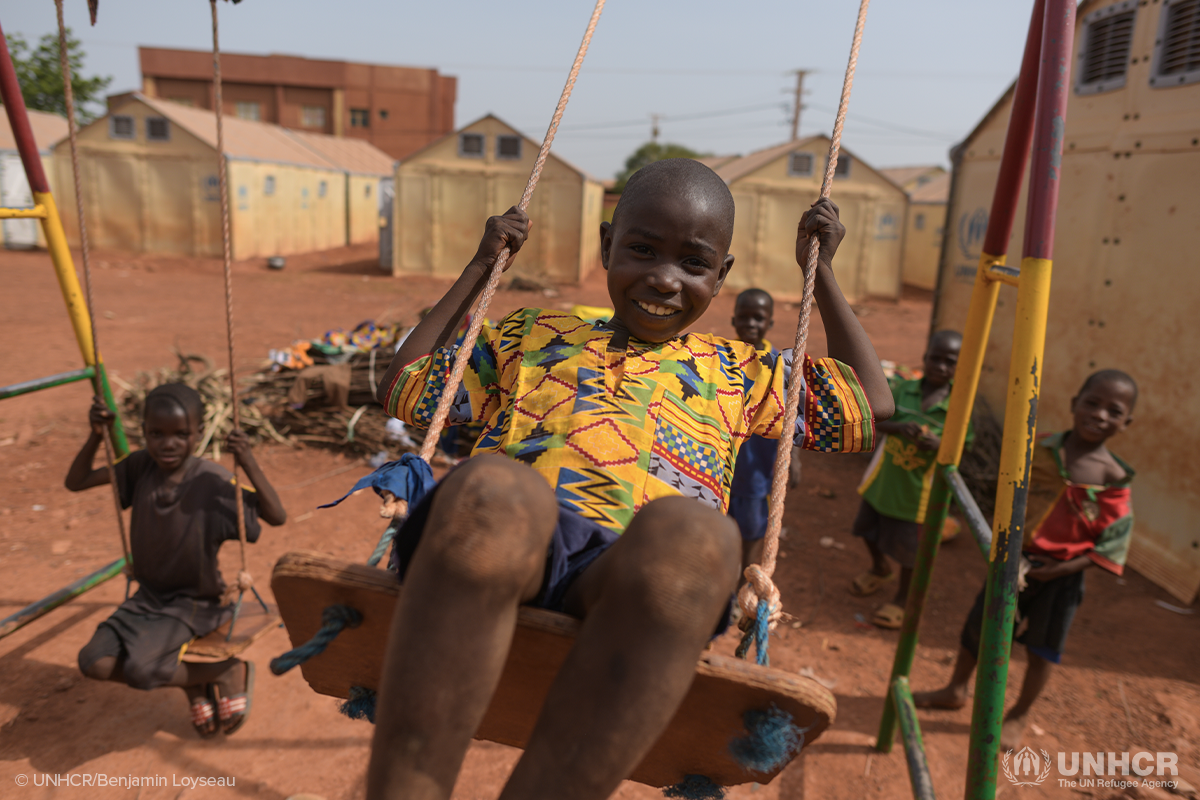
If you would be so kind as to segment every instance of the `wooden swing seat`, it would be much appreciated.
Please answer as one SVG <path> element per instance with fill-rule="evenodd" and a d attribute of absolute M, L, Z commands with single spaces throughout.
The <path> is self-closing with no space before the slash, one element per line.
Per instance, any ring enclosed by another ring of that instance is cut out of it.
<path fill-rule="evenodd" d="M 836 717 L 836 701 L 830 692 L 812 679 L 707 652 L 699 659 L 692 687 L 663 735 L 629 779 L 656 787 L 675 785 L 691 774 L 702 775 L 722 786 L 770 781 L 783 767 L 764 773 L 750 771 L 738 764 L 730 752 L 730 742 L 746 734 L 743 716 L 747 711 L 776 707 L 791 714 L 796 725 L 806 729 L 805 744 L 813 742 Z M 320 627 L 323 609 L 334 604 L 348 605 L 363 614 L 360 627 L 344 629 L 322 654 L 300 665 L 306 682 L 318 693 L 346 699 L 352 686 L 378 690 L 392 614 L 401 588 L 394 575 L 384 570 L 336 559 L 315 552 L 301 551 L 286 554 L 276 563 L 270 583 L 294 647 L 307 642 Z M 475 738 L 522 748 L 528 740 L 552 682 L 571 647 L 581 623 L 573 617 L 540 609 L 520 608 L 515 637 L 500 682 Z"/>
<path fill-rule="evenodd" d="M 266 612 L 253 596 L 249 596 L 243 603 L 235 623 L 228 622 L 206 635 L 191 641 L 183 655 L 182 661 L 190 663 L 214 663 L 224 661 L 239 654 L 279 624 L 281 620 L 277 606 L 269 604 Z M 230 624 L 234 624 L 234 635 L 227 641 Z"/>

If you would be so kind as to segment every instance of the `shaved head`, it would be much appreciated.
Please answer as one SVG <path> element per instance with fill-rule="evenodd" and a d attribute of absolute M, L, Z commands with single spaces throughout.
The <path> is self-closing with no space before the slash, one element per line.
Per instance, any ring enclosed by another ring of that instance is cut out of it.
<path fill-rule="evenodd" d="M 1088 389 L 1100 384 L 1120 385 L 1126 387 L 1130 394 L 1130 406 L 1135 405 L 1138 397 L 1138 386 L 1136 382 L 1129 374 L 1117 369 L 1105 369 L 1096 372 L 1087 377 L 1078 394 L 1083 395 Z"/>
<path fill-rule="evenodd" d="M 697 161 L 685 158 L 672 158 L 654 162 L 640 169 L 630 177 L 613 213 L 613 226 L 617 225 L 623 213 L 632 213 L 642 203 L 663 195 L 685 196 L 697 206 L 710 213 L 721 225 L 721 238 L 727 248 L 732 239 L 734 219 L 734 201 L 726 184 L 714 171 Z"/>
<path fill-rule="evenodd" d="M 952 330 L 941 330 L 936 332 L 930 337 L 927 349 L 931 351 L 936 347 L 943 347 L 947 349 L 956 351 L 961 349 L 962 342 L 963 338 L 960 332 Z"/>

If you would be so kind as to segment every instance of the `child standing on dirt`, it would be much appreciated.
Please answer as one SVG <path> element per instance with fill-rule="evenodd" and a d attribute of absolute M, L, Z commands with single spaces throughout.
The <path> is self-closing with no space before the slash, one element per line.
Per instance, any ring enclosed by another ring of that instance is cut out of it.
<path fill-rule="evenodd" d="M 1084 570 L 1094 565 L 1120 577 L 1131 540 L 1133 521 L 1130 484 L 1135 471 L 1107 449 L 1106 441 L 1129 426 L 1138 395 L 1137 383 L 1126 373 L 1109 369 L 1089 375 L 1071 404 L 1074 425 L 1070 431 L 1042 435 L 1034 449 L 1028 494 L 1021 574 L 1026 585 L 1020 591 L 1014 623 L 1015 640 L 1027 646 L 1027 670 L 1017 702 L 1004 717 L 1001 738 L 1002 749 L 1019 749 L 1032 705 L 1048 681 L 1052 664 L 1060 664 L 1066 638 L 1084 592 Z M 918 707 L 957 709 L 966 703 L 968 681 L 976 668 L 984 611 L 986 587 L 978 595 L 960 636 L 961 649 L 949 684 L 941 690 L 913 695 Z"/>
<path fill-rule="evenodd" d="M 697 656 L 726 622 L 740 563 L 739 535 L 724 511 L 739 443 L 751 434 L 782 436 L 785 360 L 715 336 L 684 332 L 702 316 L 732 266 L 733 199 L 724 182 L 708 168 L 688 158 L 655 162 L 633 174 L 610 222 L 601 225 L 601 255 L 615 316 L 592 324 L 562 312 L 521 308 L 475 342 L 461 388 L 445 386 L 455 328 L 477 296 L 503 247 L 516 254 L 529 233 L 529 217 L 515 209 L 489 220 L 477 253 L 458 281 L 406 341 L 380 384 L 379 397 L 390 413 L 426 426 L 442 391 L 455 391 L 454 419 L 486 422 L 472 455 L 416 506 L 396 538 L 396 560 L 406 582 L 395 609 L 382 678 L 368 778 L 368 798 L 445 799 L 451 794 L 462 760 L 498 684 L 521 603 L 559 610 L 585 620 L 549 693 L 534 731 L 501 796 L 505 798 L 606 798 L 634 768 L 663 731 L 692 682 Z M 792 378 L 805 381 L 804 413 L 787 436 L 806 449 L 848 452 L 873 446 L 875 414 L 886 419 L 892 404 L 875 352 L 835 282 L 830 262 L 845 232 L 832 202 L 822 199 L 800 220 L 797 255 L 805 256 L 810 235 L 821 242 L 815 290 L 832 357 L 815 361 L 800 353 Z"/>
<path fill-rule="evenodd" d="M 216 561 L 221 542 L 238 538 L 235 502 L 244 502 L 247 541 L 256 542 L 260 533 L 259 518 L 271 525 L 282 525 L 287 516 L 276 493 L 253 456 L 246 433 L 233 430 L 226 443 L 255 489 L 238 491 L 228 469 L 193 455 L 205 412 L 197 391 L 183 384 L 163 384 L 148 393 L 144 406 L 145 449 L 132 453 L 114 466 L 123 508 L 131 508 L 130 555 L 139 590 L 102 623 L 78 657 L 80 670 L 89 678 L 122 682 L 143 691 L 162 686 L 180 686 L 189 698 L 193 725 L 203 738 L 215 736 L 219 729 L 230 735 L 242 726 L 249 712 L 253 688 L 254 664 L 233 658 L 217 663 L 183 663 L 182 656 L 191 640 L 206 635 L 230 619 L 233 606 L 221 604 L 225 586 Z M 73 492 L 110 483 L 107 468 L 92 469 L 94 457 L 113 415 L 98 397 L 88 414 L 92 431 L 70 468 L 64 485 Z"/>
<path fill-rule="evenodd" d="M 872 560 L 870 568 L 852 581 L 851 594 L 867 597 L 898 577 L 888 558 L 899 564 L 899 581 L 895 597 L 876 611 L 871 622 L 886 629 L 900 629 L 931 485 L 931 480 L 947 412 L 950 391 L 962 343 L 961 333 L 944 329 L 931 337 L 923 357 L 924 373 L 920 379 L 904 380 L 896 376 L 890 383 L 896 412 L 891 419 L 878 425 L 878 430 L 886 436 L 877 448 L 858 490 L 863 499 L 851 532 L 863 540 Z M 967 437 L 968 448 L 974 434 L 969 426 Z"/>
<path fill-rule="evenodd" d="M 754 434 L 745 441 L 738 453 L 730 491 L 729 514 L 737 523 L 742 539 L 742 570 L 750 564 L 760 562 L 767 523 L 770 493 L 779 441 Z M 739 339 L 772 358 L 777 358 L 779 354 L 764 337 L 773 326 L 773 297 L 764 290 L 752 288 L 741 292 L 736 299 L 732 324 Z M 800 482 L 801 470 L 798 447 L 791 458 L 788 489 L 795 488 Z"/>

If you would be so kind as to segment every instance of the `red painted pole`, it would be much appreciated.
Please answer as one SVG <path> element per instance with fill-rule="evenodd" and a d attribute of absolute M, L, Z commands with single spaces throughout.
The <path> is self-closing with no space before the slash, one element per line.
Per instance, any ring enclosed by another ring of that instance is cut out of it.
<path fill-rule="evenodd" d="M 2 29 L 0 29 L 0 93 L 21 158 L 31 190 L 35 193 L 48 193 L 50 190 L 30 125 L 23 97 Z"/>
<path fill-rule="evenodd" d="M 1052 0 L 1046 16 L 1041 52 L 1030 187 L 1022 258 L 1051 259 L 1060 180 L 1068 98 L 1070 89 L 1071 60 L 1076 11 L 1076 3 L 1063 0 Z"/>
<path fill-rule="evenodd" d="M 991 256 L 1004 256 L 1007 252 L 1008 242 L 1012 232 L 1019 197 L 1034 131 L 1034 116 L 1036 104 L 1039 72 L 1038 67 L 1041 55 L 1045 0 L 1035 0 L 1019 75 L 1015 89 L 1010 120 L 1003 151 L 983 248 L 984 253 Z"/>

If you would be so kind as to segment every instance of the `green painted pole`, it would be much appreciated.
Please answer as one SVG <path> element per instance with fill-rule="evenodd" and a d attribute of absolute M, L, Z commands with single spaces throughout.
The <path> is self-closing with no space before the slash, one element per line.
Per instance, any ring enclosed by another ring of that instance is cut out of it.
<path fill-rule="evenodd" d="M 942 465 L 936 465 L 918 550 L 910 583 L 903 623 L 888 686 L 893 685 L 899 677 L 907 679 L 912 667 L 918 638 L 918 630 L 926 596 L 931 582 L 934 564 L 940 545 L 942 528 L 949 508 L 950 492 L 945 480 Z M 876 742 L 876 750 L 890 753 L 896 724 L 896 708 L 890 692 L 886 698 Z"/>
<path fill-rule="evenodd" d="M 99 392 L 107 406 L 114 416 L 113 422 L 110 427 L 112 440 L 114 448 L 114 458 L 118 460 L 127 456 L 130 451 L 128 441 L 124 429 L 119 409 L 112 391 L 103 362 L 98 361 L 96 365 L 96 377 L 94 384 L 99 383 Z"/>
<path fill-rule="evenodd" d="M 68 586 L 40 600 L 33 603 L 1 621 L 0 622 L 0 638 L 4 638 L 27 624 L 93 588 L 120 574 L 125 564 L 125 559 L 122 557 L 96 572 L 83 578 Z"/>
<path fill-rule="evenodd" d="M 5 399 L 44 389 L 92 378 L 95 376 L 95 371 L 90 365 L 81 369 L 60 373 L 43 378 L 23 382 L 3 387 L 0 387 L 0 399 Z"/>
<path fill-rule="evenodd" d="M 905 749 L 907 763 L 914 797 L 920 800 L 935 800 L 935 795 L 916 712 L 915 704 L 907 678 L 901 675 L 892 682 L 891 700 L 898 710 L 898 718 Z"/>

